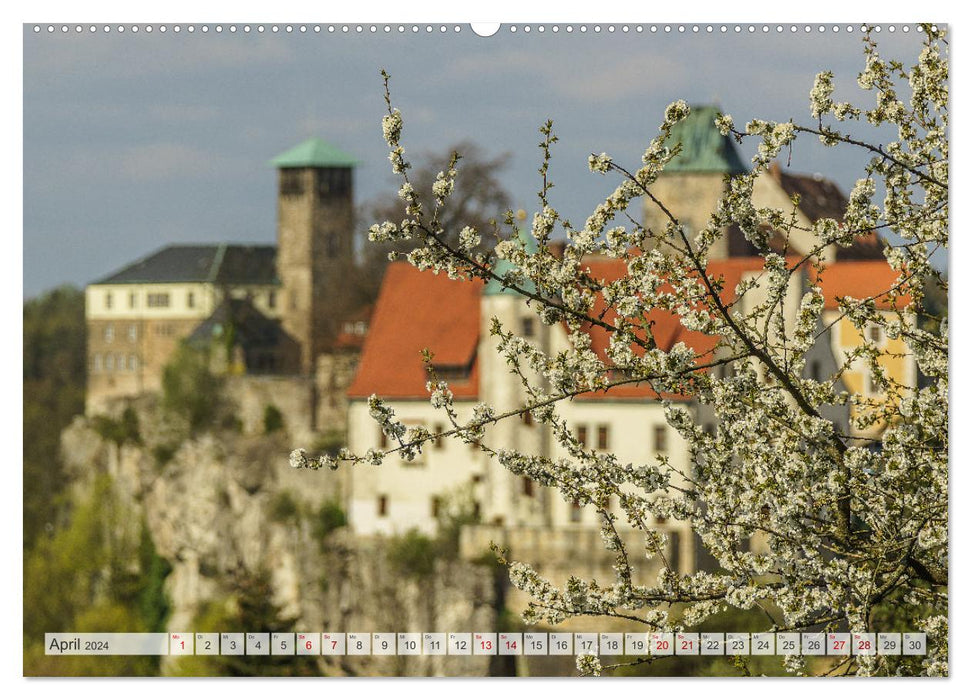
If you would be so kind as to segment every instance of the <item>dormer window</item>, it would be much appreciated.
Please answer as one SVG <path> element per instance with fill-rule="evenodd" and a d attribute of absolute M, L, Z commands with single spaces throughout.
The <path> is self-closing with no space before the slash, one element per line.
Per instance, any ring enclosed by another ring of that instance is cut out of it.
<path fill-rule="evenodd" d="M 468 365 L 461 366 L 457 365 L 438 365 L 434 366 L 434 373 L 439 380 L 450 382 L 464 382 L 470 380 L 472 365 L 470 362 Z"/>

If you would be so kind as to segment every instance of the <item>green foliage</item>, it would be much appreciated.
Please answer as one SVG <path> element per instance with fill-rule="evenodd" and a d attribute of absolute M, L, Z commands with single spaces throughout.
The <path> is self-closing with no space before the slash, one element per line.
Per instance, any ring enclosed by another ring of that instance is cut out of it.
<path fill-rule="evenodd" d="M 270 404 L 265 407 L 263 416 L 264 434 L 271 434 L 284 428 L 284 419 L 282 414 L 278 407 L 273 404 Z"/>
<path fill-rule="evenodd" d="M 194 434 L 212 426 L 216 421 L 222 407 L 221 390 L 223 381 L 210 370 L 208 353 L 182 344 L 164 369 L 162 381 L 163 397 L 163 407 L 169 412 L 183 417 L 187 422 L 190 432 Z"/>
<path fill-rule="evenodd" d="M 300 509 L 299 505 L 290 492 L 285 490 L 281 490 L 274 495 L 270 504 L 269 515 L 274 522 L 283 523 L 289 522 L 298 519 L 300 514 Z"/>
<path fill-rule="evenodd" d="M 164 591 L 164 581 L 173 569 L 168 561 L 161 557 L 156 550 L 146 523 L 143 520 L 137 554 L 138 571 L 124 570 L 114 575 L 112 579 L 112 596 L 136 611 L 146 631 L 153 632 L 165 632 L 165 622 L 170 611 L 170 603 Z"/>
<path fill-rule="evenodd" d="M 434 572 L 436 562 L 441 553 L 438 542 L 415 529 L 411 529 L 403 535 L 396 535 L 389 540 L 386 553 L 388 563 L 395 571 L 408 578 L 421 579 L 431 576 Z"/>
<path fill-rule="evenodd" d="M 140 445 L 142 442 L 137 414 L 131 406 L 125 408 L 120 418 L 115 418 L 105 415 L 98 415 L 93 417 L 93 429 L 105 440 L 113 442 L 120 447 L 125 444 Z"/>
<path fill-rule="evenodd" d="M 440 511 L 438 517 L 438 534 L 439 550 L 446 559 L 455 559 L 459 553 L 461 531 L 465 526 L 478 523 L 480 519 L 476 514 L 473 497 L 470 490 L 461 490 L 441 497 Z M 494 561 L 494 557 L 488 557 Z"/>
<path fill-rule="evenodd" d="M 326 551 L 326 541 L 330 534 L 339 529 L 347 526 L 347 517 L 345 512 L 339 503 L 334 500 L 330 500 L 322 504 L 316 515 L 313 525 L 313 534 L 320 547 L 321 551 Z"/>
<path fill-rule="evenodd" d="M 280 607 L 274 603 L 270 574 L 265 570 L 243 573 L 235 583 L 232 593 L 227 599 L 212 602 L 202 607 L 198 616 L 193 622 L 194 631 L 204 632 L 248 631 L 275 632 L 293 632 L 296 620 L 283 615 Z M 320 676 L 320 671 L 315 657 L 294 655 L 240 656 L 221 655 L 185 657 L 180 658 L 175 665 L 174 674 L 184 676 L 232 676 L 241 677 L 264 676 Z"/>
<path fill-rule="evenodd" d="M 55 522 L 58 497 L 65 485 L 59 450 L 60 434 L 74 416 L 83 413 L 86 370 L 86 329 L 84 317 L 84 293 L 66 285 L 24 303 L 23 310 L 23 539 L 25 550 L 30 548 L 37 537 L 42 534 L 47 526 Z"/>
<path fill-rule="evenodd" d="M 45 656 L 42 636 L 41 642 L 26 646 L 24 654 L 24 675 L 33 676 L 108 677 L 141 676 L 154 676 L 158 674 L 160 657 L 144 656 Z M 72 623 L 70 631 L 82 632 L 147 632 L 138 615 L 131 607 L 116 602 L 108 601 L 94 604 L 81 611 Z"/>
<path fill-rule="evenodd" d="M 341 448 L 346 446 L 346 436 L 343 431 L 335 430 L 327 430 L 317 438 L 313 446 L 313 451 L 326 454 L 331 456 L 335 456 Z"/>
<path fill-rule="evenodd" d="M 47 657 L 44 653 L 44 633 L 64 631 L 133 632 L 163 631 L 170 606 L 164 592 L 164 580 L 172 568 L 158 555 L 145 524 L 132 530 L 131 513 L 112 495 L 110 478 L 97 478 L 90 496 L 77 503 L 64 524 L 48 535 L 40 537 L 24 558 L 24 674 L 31 675 L 153 675 L 158 672 L 159 659 L 155 657 Z"/>
<path fill-rule="evenodd" d="M 174 456 L 178 450 L 178 445 L 166 444 L 156 444 L 152 449 L 152 454 L 155 460 L 156 466 L 159 469 L 165 466 Z"/>

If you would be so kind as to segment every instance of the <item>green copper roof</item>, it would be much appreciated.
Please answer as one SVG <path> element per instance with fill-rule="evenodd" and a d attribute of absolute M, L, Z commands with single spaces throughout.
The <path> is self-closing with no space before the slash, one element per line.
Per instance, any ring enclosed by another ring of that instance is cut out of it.
<path fill-rule="evenodd" d="M 271 164 L 277 168 L 333 167 L 354 167 L 358 162 L 354 158 L 328 143 L 318 138 L 311 138 L 279 155 L 272 160 Z"/>
<path fill-rule="evenodd" d="M 693 106 L 688 117 L 673 127 L 670 144 L 681 142 L 682 152 L 665 168 L 665 172 L 676 173 L 699 173 L 708 172 L 738 174 L 747 172 L 747 168 L 741 159 L 730 136 L 723 136 L 714 125 L 714 121 L 720 111 L 715 106 Z"/>
<path fill-rule="evenodd" d="M 509 295 L 519 294 L 519 292 L 504 286 L 497 279 L 490 279 L 483 291 L 484 296 Z M 538 252 L 538 246 L 533 236 L 524 229 L 518 228 L 517 235 L 529 255 Z M 510 271 L 515 269 L 515 265 L 508 260 L 501 259 L 495 264 L 494 273 L 502 278 Z M 533 282 L 527 279 L 519 286 L 527 292 L 536 293 L 536 288 Z"/>

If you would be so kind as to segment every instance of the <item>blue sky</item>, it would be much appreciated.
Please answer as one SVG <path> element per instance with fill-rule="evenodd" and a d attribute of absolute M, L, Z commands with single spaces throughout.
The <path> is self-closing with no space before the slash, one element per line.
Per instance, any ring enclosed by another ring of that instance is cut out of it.
<path fill-rule="evenodd" d="M 461 140 L 473 140 L 490 154 L 513 153 L 504 181 L 516 204 L 530 211 L 536 208 L 539 126 L 550 117 L 561 140 L 554 150 L 553 204 L 578 223 L 616 183 L 586 170 L 589 153 L 607 151 L 619 161 L 636 167 L 666 104 L 681 97 L 691 103 L 716 103 L 742 123 L 754 117 L 810 123 L 807 95 L 818 70 L 834 70 L 838 98 L 860 99 L 854 80 L 862 65 L 861 32 L 803 31 L 740 31 L 706 33 L 650 31 L 650 25 L 616 25 L 612 34 L 603 23 L 598 34 L 590 23 L 585 33 L 547 30 L 509 31 L 509 24 L 489 39 L 476 36 L 463 24 L 460 32 L 397 31 L 327 32 L 255 32 L 189 32 L 36 33 L 24 26 L 24 295 L 29 297 L 62 283 L 83 285 L 169 242 L 273 242 L 275 238 L 275 175 L 267 160 L 310 135 L 322 137 L 359 158 L 355 197 L 358 203 L 394 189 L 379 125 L 384 108 L 379 69 L 391 72 L 393 97 L 405 118 L 404 143 L 410 154 L 442 149 Z M 806 139 L 792 152 L 792 171 L 826 174 L 848 192 L 867 159 L 860 152 L 830 150 Z M 880 33 L 882 53 L 909 61 L 916 56 L 919 36 L 904 33 Z"/>

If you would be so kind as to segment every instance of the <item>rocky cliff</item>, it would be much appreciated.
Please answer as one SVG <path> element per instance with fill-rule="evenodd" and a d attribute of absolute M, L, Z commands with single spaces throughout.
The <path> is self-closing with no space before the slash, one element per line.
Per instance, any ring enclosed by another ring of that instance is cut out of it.
<path fill-rule="evenodd" d="M 164 586 L 171 605 L 167 631 L 198 632 L 206 611 L 216 604 L 232 607 L 238 595 L 238 580 L 254 572 L 268 572 L 273 606 L 295 631 L 373 632 L 382 631 L 490 631 L 496 629 L 501 590 L 494 567 L 463 562 L 438 553 L 423 572 L 396 565 L 391 552 L 400 544 L 394 539 L 359 539 L 341 526 L 342 480 L 341 473 L 293 471 L 287 463 L 291 440 L 283 430 L 269 435 L 246 434 L 237 428 L 181 438 L 151 401 L 137 405 L 138 437 L 107 437 L 93 417 L 78 417 L 62 434 L 62 449 L 74 489 L 81 495 L 100 473 L 109 475 L 115 497 L 127 508 L 129 527 L 138 528 L 144 521 L 157 550 L 172 566 Z M 319 670 L 323 674 L 412 675 L 484 675 L 490 671 L 486 657 L 347 657 L 320 657 Z M 173 658 L 169 659 L 162 672 L 180 672 Z"/>

